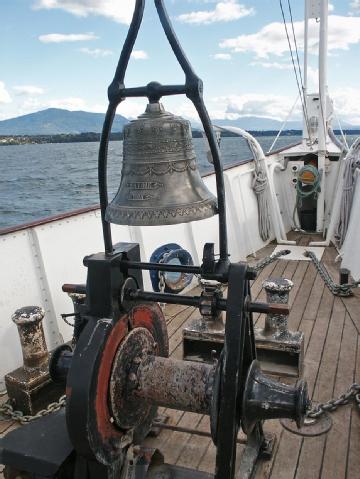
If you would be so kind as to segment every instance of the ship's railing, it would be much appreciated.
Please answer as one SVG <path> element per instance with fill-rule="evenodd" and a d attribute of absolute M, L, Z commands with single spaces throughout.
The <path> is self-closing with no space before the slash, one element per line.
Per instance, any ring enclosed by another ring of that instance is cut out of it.
<path fill-rule="evenodd" d="M 44 328 L 48 346 L 50 350 L 63 341 L 70 339 L 73 330 L 60 319 L 60 313 L 70 313 L 72 309 L 72 301 L 60 290 L 63 283 L 86 283 L 86 269 L 82 263 L 84 256 L 104 250 L 99 207 L 95 206 L 70 212 L 0 231 L 0 262 L 2 266 L 0 278 L 1 297 L 0 308 L 0 390 L 4 388 L 3 379 L 4 374 L 19 366 L 22 361 L 21 350 L 15 326 L 10 319 L 13 312 L 21 306 L 36 305 L 44 307 L 46 314 L 44 321 Z M 254 166 L 252 161 L 226 168 L 224 172 L 227 196 L 229 247 L 233 261 L 244 259 L 264 246 L 258 231 L 258 215 L 256 198 L 251 188 Z M 170 226 L 154 227 L 139 227 L 113 226 L 114 243 L 119 241 L 140 243 L 142 260 L 148 261 L 152 253 L 159 245 L 175 241 L 190 252 L 196 264 L 201 263 L 203 245 L 207 242 L 218 243 L 217 226 L 217 216 L 200 222 Z M 205 175 L 204 180 L 211 192 L 216 193 L 215 175 Z M 144 272 L 144 282 L 147 290 L 151 288 L 148 272 Z"/>

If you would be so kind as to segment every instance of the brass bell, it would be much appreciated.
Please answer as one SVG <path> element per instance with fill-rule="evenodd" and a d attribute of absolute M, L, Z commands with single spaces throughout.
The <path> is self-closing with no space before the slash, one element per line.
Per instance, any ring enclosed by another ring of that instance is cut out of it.
<path fill-rule="evenodd" d="M 217 211 L 217 201 L 204 184 L 197 168 L 196 158 L 192 142 L 190 123 L 184 119 L 165 111 L 161 103 L 148 103 L 145 113 L 124 127 L 123 158 L 121 181 L 117 194 L 106 210 L 106 220 L 111 223 L 141 226 L 168 225 L 200 220 L 213 216 Z"/>

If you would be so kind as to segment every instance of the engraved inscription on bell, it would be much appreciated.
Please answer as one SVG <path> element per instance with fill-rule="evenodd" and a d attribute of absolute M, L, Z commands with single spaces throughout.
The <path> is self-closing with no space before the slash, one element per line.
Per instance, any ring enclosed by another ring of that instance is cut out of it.
<path fill-rule="evenodd" d="M 124 127 L 124 133 L 122 179 L 118 192 L 106 210 L 106 219 L 112 223 L 144 226 L 149 225 L 161 225 L 182 223 L 204 219 L 213 216 L 217 211 L 217 204 L 216 199 L 205 186 L 197 168 L 196 158 L 192 142 L 190 123 L 182 118 L 165 111 L 161 103 L 152 103 L 147 106 L 145 113 Z"/>
<path fill-rule="evenodd" d="M 127 185 L 128 188 L 139 190 L 152 190 L 156 189 L 161 188 L 164 186 L 163 183 L 155 182 L 128 182 Z"/>
<path fill-rule="evenodd" d="M 128 196 L 128 200 L 135 201 L 147 201 L 154 198 L 154 196 L 149 194 L 144 194 L 135 192 L 131 192 Z"/>

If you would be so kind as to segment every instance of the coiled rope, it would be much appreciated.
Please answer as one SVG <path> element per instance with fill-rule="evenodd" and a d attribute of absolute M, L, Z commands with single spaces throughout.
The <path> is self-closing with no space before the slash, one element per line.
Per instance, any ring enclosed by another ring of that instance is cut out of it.
<path fill-rule="evenodd" d="M 300 200 L 300 207 L 302 199 L 306 198 L 310 196 L 315 195 L 315 199 L 320 191 L 321 181 L 320 174 L 318 169 L 312 165 L 304 165 L 300 170 L 298 174 L 298 180 L 296 184 L 296 189 L 298 197 Z M 306 180 L 305 177 L 306 174 L 309 174 L 311 180 Z M 311 188 L 307 187 L 311 186 Z"/>
<path fill-rule="evenodd" d="M 252 184 L 252 188 L 257 198 L 258 208 L 258 218 L 259 234 L 263 241 L 267 241 L 270 237 L 271 231 L 270 210 L 268 197 L 269 187 L 269 181 L 266 168 L 265 160 L 265 155 L 261 146 L 257 140 L 248 132 L 238 127 L 216 126 L 216 127 L 223 131 L 228 131 L 237 135 L 245 139 L 253 156 L 255 167 Z"/>
<path fill-rule="evenodd" d="M 342 246 L 348 229 L 356 181 L 356 171 L 360 166 L 360 138 L 357 138 L 343 160 L 345 164 L 343 176 L 343 192 L 341 202 L 339 219 L 335 234 L 335 239 L 339 248 Z"/>

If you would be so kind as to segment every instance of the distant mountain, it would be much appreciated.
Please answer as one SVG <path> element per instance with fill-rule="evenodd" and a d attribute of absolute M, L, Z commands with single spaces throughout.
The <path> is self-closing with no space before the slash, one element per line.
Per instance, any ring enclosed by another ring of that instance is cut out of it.
<path fill-rule="evenodd" d="M 32 136 L 39 135 L 78 134 L 91 132 L 94 133 L 100 133 L 103 125 L 104 117 L 104 113 L 94 113 L 82 111 L 71 111 L 63 109 L 54 108 L 51 108 L 34 113 L 29 114 L 6 120 L 0 121 L 0 135 L 28 135 Z M 234 120 L 226 120 L 216 119 L 212 120 L 213 124 L 221 126 L 233 126 L 252 131 L 277 131 L 282 127 L 283 122 L 274 119 L 254 116 L 245 116 Z M 120 115 L 116 115 L 112 130 L 114 132 L 121 132 L 124 126 L 130 120 Z M 289 121 L 286 125 L 285 130 L 302 130 L 302 121 Z M 343 122 L 342 126 L 344 130 L 358 130 L 360 127 Z M 194 130 L 203 130 L 198 121 L 192 124 Z M 334 124 L 334 130 L 338 126 Z"/>
<path fill-rule="evenodd" d="M 220 126 L 229 126 L 238 127 L 243 129 L 252 131 L 273 130 L 279 130 L 282 126 L 284 122 L 273 119 L 263 117 L 249 116 L 245 116 L 237 119 L 231 120 L 227 119 L 227 120 L 216 119 L 212 120 L 213 124 Z M 302 129 L 302 121 L 289 121 L 286 125 L 286 130 L 298 130 Z"/>
<path fill-rule="evenodd" d="M 0 135 L 44 135 L 67 134 L 76 134 L 86 132 L 92 132 L 99 133 L 102 129 L 104 118 L 104 113 L 93 113 L 82 111 L 72 111 L 55 108 L 50 108 L 38 112 L 0 121 Z M 120 115 L 116 115 L 113 125 L 112 131 L 117 132 L 122 131 L 124 126 L 130 120 Z"/>
<path fill-rule="evenodd" d="M 232 126 L 241 128 L 246 130 L 253 131 L 262 131 L 271 130 L 275 131 L 280 129 L 283 125 L 283 121 L 281 121 L 269 118 L 253 116 L 245 116 L 234 120 L 224 120 L 216 119 L 212 120 L 212 123 L 219 126 Z M 288 121 L 285 126 L 285 130 L 302 130 L 303 126 L 302 121 Z M 343 121 L 342 120 L 341 125 L 343 130 L 359 130 L 360 127 L 351 124 Z M 338 124 L 334 120 L 333 125 L 333 129 L 336 130 L 338 129 Z"/>

